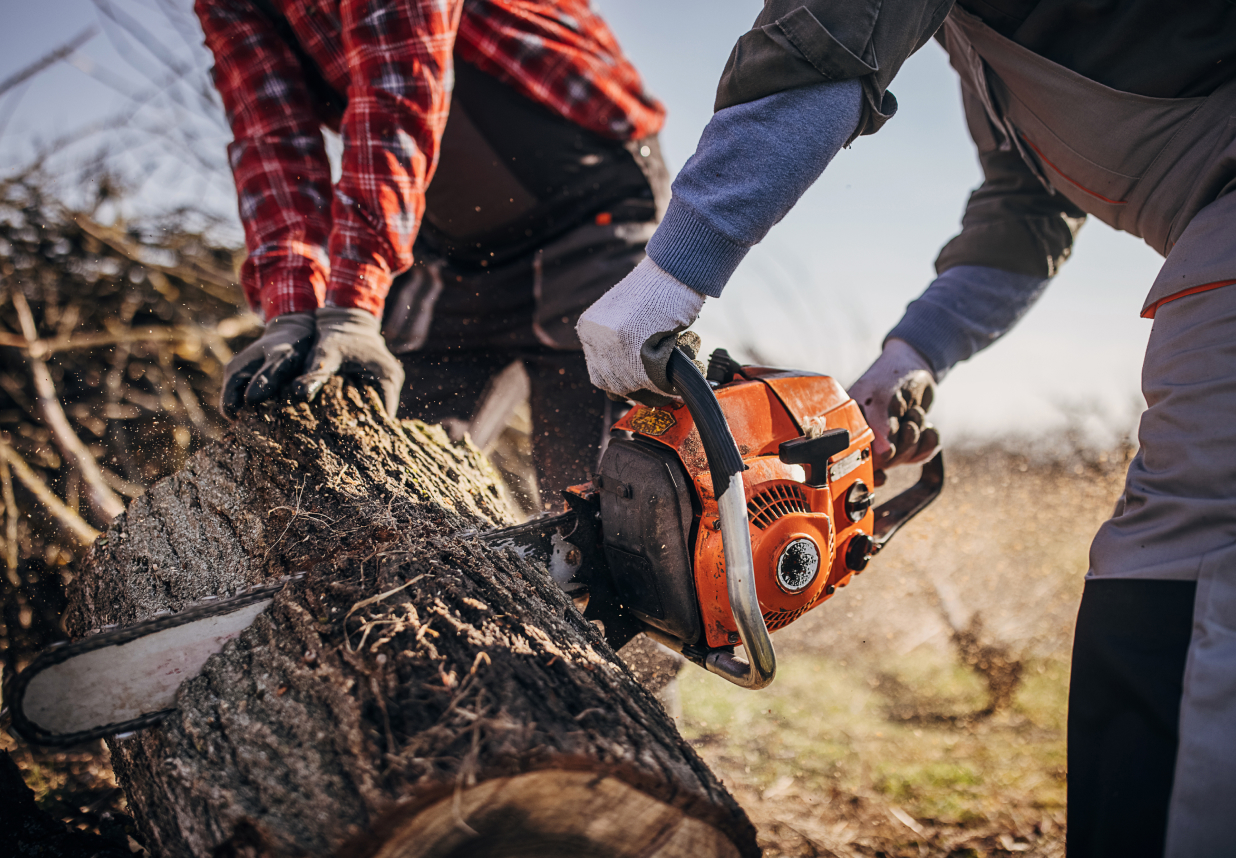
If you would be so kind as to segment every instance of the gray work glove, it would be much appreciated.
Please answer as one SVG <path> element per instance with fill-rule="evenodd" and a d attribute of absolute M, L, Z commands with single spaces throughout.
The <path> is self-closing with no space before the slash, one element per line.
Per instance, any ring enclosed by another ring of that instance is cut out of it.
<path fill-rule="evenodd" d="M 317 337 L 305 366 L 305 371 L 293 384 L 293 395 L 304 401 L 312 401 L 325 383 L 333 376 L 340 375 L 380 388 L 388 415 L 393 418 L 396 413 L 404 380 L 404 371 L 401 363 L 388 349 L 381 333 L 381 319 L 364 309 L 322 307 L 316 311 Z"/>
<path fill-rule="evenodd" d="M 665 373 L 669 355 L 676 344 L 688 345 L 689 339 L 680 339 L 679 334 L 696 320 L 706 297 L 676 279 L 646 257 L 631 273 L 608 291 L 581 316 L 576 329 L 583 347 L 592 384 L 611 394 L 651 404 L 664 404 L 671 389 Z"/>
<path fill-rule="evenodd" d="M 903 340 L 891 338 L 885 344 L 882 354 L 849 390 L 849 394 L 860 406 L 869 425 L 875 433 L 873 449 L 877 486 L 884 482 L 884 470 L 895 466 L 918 463 L 929 459 L 940 445 L 938 431 L 925 419 L 934 397 L 935 377 L 926 360 L 911 346 Z"/>
<path fill-rule="evenodd" d="M 315 328 L 314 315 L 306 313 L 290 313 L 278 317 L 269 322 L 261 336 L 229 361 L 225 369 L 219 409 L 229 419 L 235 419 L 242 407 L 254 405 L 271 398 L 301 372 L 306 357 L 312 347 Z"/>

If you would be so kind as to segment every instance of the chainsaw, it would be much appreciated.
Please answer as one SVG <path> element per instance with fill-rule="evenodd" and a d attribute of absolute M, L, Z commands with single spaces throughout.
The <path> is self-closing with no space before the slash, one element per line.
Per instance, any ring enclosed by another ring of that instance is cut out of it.
<path fill-rule="evenodd" d="M 901 526 L 939 496 L 944 481 L 940 455 L 926 463 L 915 485 L 875 506 L 871 432 L 858 405 L 833 378 L 808 372 L 741 365 L 720 348 L 711 355 L 706 377 L 680 349 L 672 352 L 667 374 L 682 399 L 660 407 L 635 407 L 616 423 L 593 480 L 564 491 L 567 511 L 498 530 L 456 534 L 545 563 L 551 576 L 616 650 L 642 632 L 710 672 L 747 689 L 765 688 L 775 677 L 776 659 L 770 635 L 829 599 L 867 565 Z M 174 711 L 177 689 L 269 606 L 287 579 L 47 649 L 15 678 L 10 689 L 12 728 L 31 743 L 66 745 L 147 727 Z"/>

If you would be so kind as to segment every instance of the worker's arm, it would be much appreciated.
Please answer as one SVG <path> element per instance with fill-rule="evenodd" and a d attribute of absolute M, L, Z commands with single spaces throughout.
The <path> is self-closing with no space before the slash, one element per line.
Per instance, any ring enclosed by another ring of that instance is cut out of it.
<path fill-rule="evenodd" d="M 330 172 L 314 99 L 305 83 L 299 62 L 268 20 L 251 0 L 198 0 L 194 6 L 215 61 L 212 74 L 234 136 L 228 149 L 249 253 L 240 276 L 250 306 L 268 321 L 289 313 L 311 313 L 320 305 L 331 269 L 325 248 L 330 229 Z"/>
<path fill-rule="evenodd" d="M 861 115 L 862 93 L 856 80 L 799 87 L 718 111 L 705 129 L 696 152 L 675 179 L 669 210 L 648 245 L 648 258 L 582 315 L 577 329 L 586 354 L 593 384 L 614 394 L 625 395 L 640 389 L 658 391 L 644 363 L 666 336 L 684 329 L 697 317 L 706 296 L 718 296 L 740 261 L 797 202 L 853 133 Z"/>
<path fill-rule="evenodd" d="M 985 181 L 969 198 L 960 233 L 946 244 L 936 261 L 938 278 L 913 302 L 886 338 L 882 355 L 849 390 L 878 436 L 873 448 L 880 469 L 923 460 L 933 452 L 940 439 L 925 418 L 934 396 L 934 386 L 953 366 L 985 348 L 1009 331 L 1036 301 L 1069 255 L 1085 213 L 1045 186 L 1011 146 L 1003 148 L 974 94 L 962 91 L 967 121 L 978 150 Z"/>
<path fill-rule="evenodd" d="M 416 231 L 400 213 L 418 208 L 401 202 L 414 188 L 399 171 L 398 160 L 374 150 L 406 151 L 405 138 L 381 111 L 372 110 L 362 91 L 345 117 L 345 133 L 352 132 L 345 153 L 344 207 L 331 187 L 318 102 L 306 84 L 305 71 L 274 23 L 251 0 L 197 0 L 195 7 L 216 62 L 213 74 L 234 135 L 229 151 L 249 253 L 241 273 L 248 301 L 268 322 L 267 331 L 226 366 L 220 406 L 226 415 L 274 396 L 308 367 L 313 372 L 295 388 L 303 396 L 312 396 L 330 374 L 349 374 L 380 387 L 393 414 L 403 376 L 399 363 L 386 351 L 377 320 L 389 281 L 391 249 L 381 236 Z M 366 39 L 375 43 L 395 33 L 391 28 L 370 26 L 364 36 L 351 39 L 351 50 L 363 53 Z M 383 202 L 378 215 L 356 203 L 354 188 L 364 188 Z M 344 3 L 345 20 L 355 30 L 365 28 L 352 4 Z"/>
<path fill-rule="evenodd" d="M 224 371 L 220 408 L 230 418 L 247 405 L 254 405 L 275 395 L 300 372 L 315 339 L 315 314 L 324 294 L 330 268 L 325 248 L 329 227 L 328 207 L 331 193 L 329 167 L 313 98 L 306 86 L 299 63 L 272 24 L 250 0 L 196 0 L 195 9 L 216 62 L 212 73 L 234 136 L 227 152 L 235 180 L 248 254 L 240 275 L 248 303 L 268 324 L 261 337 L 230 360 Z"/>
<path fill-rule="evenodd" d="M 317 313 L 318 339 L 292 392 L 300 398 L 312 399 L 331 376 L 344 375 L 380 387 L 389 414 L 396 412 L 404 375 L 400 362 L 390 354 L 380 332 L 380 319 L 393 276 L 413 264 L 412 248 L 425 208 L 425 193 L 435 168 L 450 101 L 449 77 L 463 0 L 399 2 L 392 0 L 341 0 L 339 8 L 342 49 L 347 62 L 347 104 L 341 123 L 343 146 L 340 177 L 331 199 L 331 227 L 328 244 L 330 271 L 322 308 Z"/>
<path fill-rule="evenodd" d="M 348 64 L 347 103 L 340 130 L 344 141 L 340 177 L 330 206 L 332 225 L 329 240 L 330 277 L 325 296 L 326 306 L 363 309 L 380 316 L 393 275 L 411 266 L 413 244 L 425 208 L 424 193 L 433 174 L 450 102 L 449 77 L 462 0 L 342 0 L 339 5 L 342 46 Z"/>
<path fill-rule="evenodd" d="M 905 60 L 931 38 L 952 5 L 938 0 L 766 0 L 753 26 L 735 45 L 718 86 L 714 117 L 705 131 L 697 151 L 677 179 L 667 217 L 650 242 L 648 259 L 582 316 L 578 328 L 594 383 L 614 394 L 656 389 L 645 364 L 663 354 L 668 335 L 694 320 L 706 296 L 718 296 L 740 260 L 797 201 L 842 146 L 860 134 L 876 132 L 896 111 L 896 100 L 886 89 Z M 665 377 L 658 364 L 652 375 Z"/>

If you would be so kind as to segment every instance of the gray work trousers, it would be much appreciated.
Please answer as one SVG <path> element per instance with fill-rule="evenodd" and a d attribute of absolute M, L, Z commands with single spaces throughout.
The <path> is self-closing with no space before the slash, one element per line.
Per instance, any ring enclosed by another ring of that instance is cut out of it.
<path fill-rule="evenodd" d="M 1125 490 L 1111 519 L 1101 527 L 1092 545 L 1089 578 L 1196 581 L 1192 630 L 1182 678 L 1176 758 L 1168 811 L 1165 855 L 1171 858 L 1222 856 L 1236 853 L 1236 287 L 1229 286 L 1172 300 L 1158 308 L 1143 367 L 1143 389 L 1148 406 L 1139 426 L 1140 448 L 1129 469 Z"/>

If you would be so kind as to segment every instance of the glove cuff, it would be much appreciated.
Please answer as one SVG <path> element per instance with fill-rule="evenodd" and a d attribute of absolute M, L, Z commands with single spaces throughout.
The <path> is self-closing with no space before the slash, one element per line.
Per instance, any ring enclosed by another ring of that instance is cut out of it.
<path fill-rule="evenodd" d="M 883 349 L 879 360 L 893 364 L 901 370 L 923 370 L 929 373 L 934 381 L 940 381 L 931 362 L 919 349 L 909 342 L 891 334 L 884 341 Z"/>
<path fill-rule="evenodd" d="M 380 335 L 381 319 L 367 310 L 356 308 L 328 307 L 319 307 L 315 313 L 318 329 L 332 329 L 336 330 L 347 328 L 354 330 L 360 328 Z"/>
<path fill-rule="evenodd" d="M 678 197 L 673 196 L 663 219 L 646 247 L 650 259 L 655 258 L 667 276 L 680 277 L 694 288 L 710 297 L 719 297 L 734 272 L 752 246 L 734 240 L 718 230 Z"/>
<path fill-rule="evenodd" d="M 265 332 L 269 334 L 285 331 L 291 332 L 296 338 L 311 336 L 315 330 L 315 315 L 310 313 L 288 313 L 276 317 L 265 324 Z"/>

